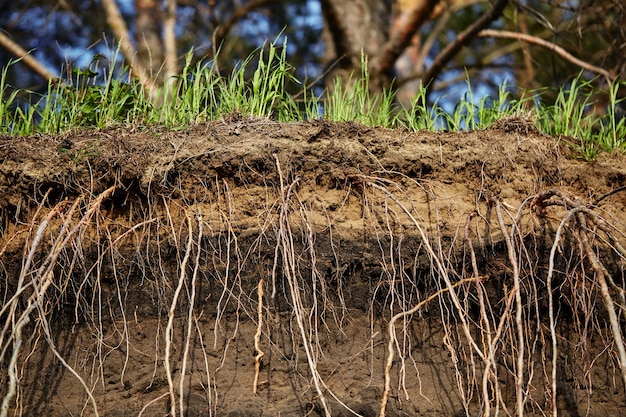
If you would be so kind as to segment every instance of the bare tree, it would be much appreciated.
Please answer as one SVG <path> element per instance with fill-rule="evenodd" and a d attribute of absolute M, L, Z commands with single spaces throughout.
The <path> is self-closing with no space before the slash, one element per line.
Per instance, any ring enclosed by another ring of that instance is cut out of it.
<path fill-rule="evenodd" d="M 432 41 L 422 42 L 416 41 L 426 26 L 443 15 L 455 3 L 438 0 L 406 0 L 396 1 L 391 8 L 388 2 L 380 2 L 368 0 L 348 1 L 321 0 L 330 44 L 327 53 L 326 59 L 330 64 L 351 72 L 358 69 L 361 65 L 360 58 L 362 50 L 369 58 L 370 63 L 369 70 L 373 88 L 378 89 L 389 84 L 391 79 L 395 77 L 396 62 L 405 53 L 410 46 L 415 48 L 429 48 L 433 46 Z M 472 25 L 459 33 L 456 39 L 451 39 L 447 46 L 436 54 L 433 63 L 425 74 L 409 74 L 414 78 L 423 77 L 427 85 L 435 79 L 444 68 L 456 55 L 460 49 L 476 38 L 478 32 L 500 17 L 509 0 L 497 0 L 493 6 L 486 10 L 482 17 Z"/>
<path fill-rule="evenodd" d="M 464 81 L 466 74 L 481 76 L 486 82 L 490 79 L 502 80 L 505 75 L 514 75 L 522 81 L 521 86 L 530 88 L 552 84 L 546 76 L 546 61 L 553 62 L 552 67 L 569 68 L 559 77 L 553 70 L 554 82 L 564 83 L 583 70 L 589 71 L 591 77 L 598 75 L 610 82 L 621 74 L 623 79 L 626 64 L 624 26 L 624 6 L 613 0 L 601 1 L 602 5 L 587 0 L 579 2 L 575 8 L 568 8 L 559 3 L 537 0 L 520 3 L 514 0 L 399 0 L 392 2 L 381 2 L 366 0 L 339 1 L 321 0 L 324 12 L 326 38 L 328 45 L 324 58 L 331 77 L 358 72 L 361 64 L 360 58 L 362 50 L 369 60 L 369 74 L 372 88 L 378 90 L 389 85 L 393 78 L 398 88 L 416 81 L 429 87 L 429 91 L 455 81 Z M 603 44 L 601 48 L 588 45 L 592 40 Z M 538 86 L 535 80 L 538 73 L 543 75 Z M 494 70 L 503 73 L 500 77 L 493 77 Z M 592 33 L 598 34 L 595 38 L 588 37 Z"/>

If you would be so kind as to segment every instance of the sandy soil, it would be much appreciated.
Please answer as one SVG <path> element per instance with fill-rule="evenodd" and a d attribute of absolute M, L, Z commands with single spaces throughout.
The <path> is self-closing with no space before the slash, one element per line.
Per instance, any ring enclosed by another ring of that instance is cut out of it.
<path fill-rule="evenodd" d="M 516 414 L 516 394 L 522 393 L 524 416 L 548 415 L 555 402 L 560 416 L 626 416 L 626 398 L 620 369 L 618 345 L 601 286 L 607 279 L 622 336 L 626 322 L 623 311 L 626 229 L 626 156 L 605 154 L 592 164 L 578 160 L 567 140 L 542 136 L 523 120 L 509 119 L 488 130 L 465 133 L 412 133 L 319 121 L 287 124 L 234 117 L 228 120 L 176 130 L 134 128 L 71 132 L 60 135 L 0 139 L 0 288 L 2 296 L 0 393 L 7 401 L 8 415 L 193 416 L 375 416 L 381 413 L 389 348 L 393 351 L 385 413 L 389 416 L 447 416 Z M 554 326 L 551 334 L 549 293 L 553 295 Z M 421 303 L 412 315 L 392 317 Z M 601 279 L 593 259 L 605 269 Z M 554 247 L 557 230 L 563 235 Z"/>

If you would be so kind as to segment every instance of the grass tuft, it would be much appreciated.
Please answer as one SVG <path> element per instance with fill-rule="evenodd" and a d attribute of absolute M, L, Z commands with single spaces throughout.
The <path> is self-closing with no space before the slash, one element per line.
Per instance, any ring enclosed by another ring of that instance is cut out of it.
<path fill-rule="evenodd" d="M 108 65 L 100 68 L 101 57 L 96 57 L 87 68 L 72 70 L 68 81 L 49 84 L 44 94 L 14 88 L 7 83 L 7 69 L 20 60 L 11 61 L 2 71 L 0 82 L 0 127 L 3 132 L 14 135 L 28 135 L 36 133 L 57 133 L 75 128 L 88 127 L 102 128 L 115 125 L 163 125 L 169 128 L 180 128 L 191 124 L 219 119 L 234 113 L 286 122 L 323 118 L 334 121 L 351 121 L 373 126 L 414 130 L 440 130 L 457 131 L 483 129 L 512 116 L 533 113 L 537 127 L 541 132 L 557 138 L 567 137 L 584 159 L 594 159 L 599 152 L 626 149 L 626 127 L 623 92 L 626 82 L 615 81 L 606 92 L 598 91 L 580 75 L 565 88 L 559 90 L 553 103 L 543 104 L 549 89 L 521 93 L 519 100 L 505 82 L 499 87 L 497 97 L 476 97 L 469 81 L 465 95 L 450 111 L 445 111 L 439 98 L 428 104 L 426 87 L 420 87 L 409 105 L 398 105 L 393 86 L 378 93 L 372 92 L 366 56 L 362 56 L 362 72 L 345 80 L 337 77 L 332 87 L 319 96 L 309 87 L 303 86 L 297 96 L 305 98 L 299 103 L 286 88 L 287 84 L 299 84 L 293 67 L 286 60 L 286 41 L 279 45 L 275 42 L 265 45 L 236 66 L 228 76 L 222 76 L 216 67 L 216 61 L 192 63 L 192 52 L 188 54 L 184 66 L 171 91 L 161 88 L 152 96 L 130 76 L 130 68 L 126 67 L 114 77 L 119 59 L 119 49 L 113 52 Z"/>

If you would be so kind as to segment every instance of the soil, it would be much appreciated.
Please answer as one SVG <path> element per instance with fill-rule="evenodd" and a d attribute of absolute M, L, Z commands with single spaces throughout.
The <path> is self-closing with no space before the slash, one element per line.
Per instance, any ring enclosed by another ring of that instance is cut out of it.
<path fill-rule="evenodd" d="M 560 416 L 626 416 L 626 397 L 619 362 L 619 346 L 601 287 L 607 279 L 622 336 L 626 327 L 623 307 L 626 230 L 626 157 L 621 154 L 601 155 L 593 162 L 581 161 L 567 139 L 542 136 L 526 120 L 506 119 L 490 129 L 465 133 L 386 130 L 354 124 L 319 121 L 284 123 L 236 117 L 174 131 L 161 128 L 115 128 L 26 137 L 0 137 L 0 289 L 2 293 L 0 392 L 10 415 L 39 416 L 316 416 L 380 415 L 389 349 L 393 351 L 385 413 L 389 416 L 446 416 L 519 414 L 516 394 L 521 394 L 523 416 L 549 415 L 555 403 Z M 485 366 L 491 339 L 494 364 Z M 393 316 L 420 304 L 412 314 Z"/>

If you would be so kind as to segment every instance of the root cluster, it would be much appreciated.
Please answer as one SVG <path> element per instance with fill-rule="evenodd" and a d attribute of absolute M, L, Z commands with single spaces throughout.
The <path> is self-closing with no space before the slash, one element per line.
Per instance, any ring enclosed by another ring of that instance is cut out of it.
<path fill-rule="evenodd" d="M 242 228 L 233 213 L 233 194 L 228 182 L 216 180 L 211 186 L 212 196 L 201 202 L 150 195 L 141 208 L 130 208 L 125 219 L 113 217 L 112 196 L 124 192 L 113 187 L 94 197 L 87 193 L 72 200 L 53 203 L 44 198 L 23 227 L 4 232 L 1 251 L 0 368 L 1 417 L 18 415 L 28 409 L 24 372 L 44 346 L 80 385 L 87 398 L 81 413 L 102 416 L 99 395 L 104 385 L 104 366 L 113 350 L 126 354 L 119 378 L 123 385 L 134 342 L 129 326 L 150 309 L 161 321 L 152 352 L 155 375 L 164 375 L 165 383 L 151 391 L 138 416 L 159 405 L 172 416 L 185 416 L 191 385 L 203 387 L 207 415 L 219 415 L 221 388 L 217 377 L 232 353 L 241 322 L 254 324 L 253 351 L 248 390 L 258 396 L 273 374 L 262 374 L 269 362 L 290 356 L 296 370 L 292 377 L 307 400 L 302 402 L 303 415 L 315 412 L 331 417 L 336 410 L 361 415 L 331 381 L 335 373 L 320 365 L 330 354 L 322 341 L 335 329 L 340 333 L 355 315 L 355 306 L 344 294 L 357 264 L 361 279 L 370 283 L 369 305 L 357 306 L 370 316 L 369 336 L 372 343 L 357 352 L 372 358 L 374 349 L 383 349 L 384 361 L 372 365 L 369 384 L 380 387 L 379 416 L 388 415 L 391 401 L 430 401 L 406 383 L 409 372 L 419 373 L 413 356 L 419 347 L 413 323 L 438 320 L 453 371 L 458 396 L 466 415 L 526 415 L 531 410 L 558 416 L 558 385 L 563 326 L 574 326 L 581 358 L 586 358 L 586 376 L 594 365 L 595 353 L 586 352 L 587 340 L 595 336 L 603 339 L 602 353 L 613 363 L 626 388 L 626 350 L 624 342 L 625 284 L 623 274 L 626 259 L 624 223 L 603 211 L 601 199 L 589 204 L 554 189 L 529 197 L 516 208 L 506 204 L 487 190 L 481 190 L 473 213 L 463 213 L 456 232 L 451 236 L 437 223 L 438 195 L 422 183 L 385 172 L 376 177 L 355 175 L 344 192 L 362 202 L 362 230 L 354 232 L 363 253 L 340 253 L 333 221 L 301 198 L 299 179 L 274 158 L 278 179 L 259 206 L 255 226 Z M 58 348 L 61 333 L 75 327 L 88 328 L 94 343 L 92 352 L 83 363 Z M 417 197 L 406 192 L 408 186 L 421 190 L 433 207 L 433 217 L 424 220 L 415 208 Z M 129 288 L 142 288 L 145 311 L 138 311 Z M 290 346 L 277 344 L 276 333 L 289 329 Z M 21 265 L 10 264 L 9 252 L 21 251 Z M 340 362 L 347 368 L 354 357 Z"/>

